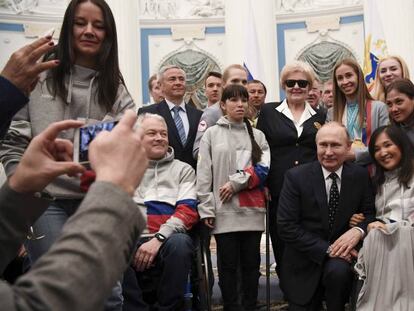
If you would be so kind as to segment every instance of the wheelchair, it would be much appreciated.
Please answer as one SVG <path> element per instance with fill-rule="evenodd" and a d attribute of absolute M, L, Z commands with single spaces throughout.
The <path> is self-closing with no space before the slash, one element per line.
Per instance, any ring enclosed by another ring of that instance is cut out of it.
<path fill-rule="evenodd" d="M 208 261 L 207 258 L 207 253 L 205 249 L 205 243 L 203 243 L 204 238 L 201 237 L 201 224 L 199 223 L 189 232 L 189 236 L 192 238 L 194 250 L 191 262 L 191 268 L 187 280 L 185 293 L 183 299 L 184 306 L 181 310 L 190 311 L 188 310 L 210 311 L 211 307 L 210 282 Z M 140 279 L 139 284 L 141 291 L 142 297 L 139 297 L 149 306 L 149 310 L 153 311 L 157 310 L 157 289 L 161 276 L 161 272 L 158 270 L 145 273 Z M 130 301 L 134 301 L 134 292 L 128 290 L 128 292 L 123 291 Z M 137 299 L 133 305 L 139 307 L 134 307 L 131 309 L 140 309 Z M 129 310 L 129 307 L 125 308 Z"/>

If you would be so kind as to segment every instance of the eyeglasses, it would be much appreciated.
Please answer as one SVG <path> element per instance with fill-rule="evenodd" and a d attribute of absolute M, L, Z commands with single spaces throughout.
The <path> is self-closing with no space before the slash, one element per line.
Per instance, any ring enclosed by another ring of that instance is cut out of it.
<path fill-rule="evenodd" d="M 305 88 L 309 85 L 309 81 L 305 80 L 298 80 L 288 79 L 287 81 L 286 79 L 285 85 L 290 88 L 294 87 L 296 84 L 301 88 Z"/>

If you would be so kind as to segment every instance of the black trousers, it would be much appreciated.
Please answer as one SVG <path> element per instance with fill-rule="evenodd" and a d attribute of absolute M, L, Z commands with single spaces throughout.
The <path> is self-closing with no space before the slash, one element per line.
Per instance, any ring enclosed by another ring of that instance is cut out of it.
<path fill-rule="evenodd" d="M 274 256 L 276 263 L 276 273 L 280 279 L 283 254 L 285 246 L 284 241 L 279 237 L 277 229 L 277 215 L 278 197 L 272 197 L 272 201 L 269 202 L 269 230 Z"/>
<path fill-rule="evenodd" d="M 245 231 L 243 232 L 234 232 L 215 235 L 217 247 L 218 267 L 219 283 L 222 295 L 224 311 L 254 310 L 257 304 L 258 286 L 260 263 L 260 241 L 262 232 L 256 231 Z M 239 286 L 238 270 L 241 270 L 241 282 L 242 296 L 240 300 L 238 289 Z M 240 264 L 240 269 L 237 268 Z"/>
<path fill-rule="evenodd" d="M 135 311 L 150 310 L 149 304 L 155 303 L 159 310 L 182 310 L 184 299 L 185 287 L 190 269 L 193 252 L 193 244 L 191 239 L 187 234 L 181 233 L 174 233 L 164 242 L 160 249 L 156 258 L 155 266 L 142 272 L 137 272 L 131 265 L 124 274 L 123 287 L 124 302 L 123 307 L 123 311 Z M 148 301 L 145 296 L 148 292 L 155 301 Z M 147 240 L 140 240 L 138 248 L 141 244 Z M 151 294 L 155 292 L 155 296 Z"/>
<path fill-rule="evenodd" d="M 350 264 L 344 260 L 339 258 L 328 258 L 324 264 L 324 268 L 318 288 L 310 303 L 305 305 L 299 305 L 289 302 L 289 311 L 320 311 L 322 300 L 326 300 L 327 311 L 341 311 L 345 310 L 345 305 L 349 300 L 352 287 L 353 272 Z"/>

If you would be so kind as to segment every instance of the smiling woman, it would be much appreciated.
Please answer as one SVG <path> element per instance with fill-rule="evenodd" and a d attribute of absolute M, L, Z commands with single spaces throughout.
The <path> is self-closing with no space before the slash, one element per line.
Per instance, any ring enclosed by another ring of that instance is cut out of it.
<path fill-rule="evenodd" d="M 22 155 L 31 139 L 45 129 L 50 123 L 67 119 L 84 119 L 86 123 L 106 120 L 110 121 L 116 118 L 129 108 L 134 109 L 135 105 L 125 86 L 119 69 L 116 30 L 115 22 L 111 11 L 105 0 L 72 0 L 66 9 L 57 46 L 45 59 L 58 59 L 59 65 L 40 77 L 39 81 L 31 95 L 29 104 L 17 114 L 1 147 L 0 155 L 8 175 L 13 174 L 16 163 L 20 161 Z M 45 191 L 51 196 L 55 198 L 46 211 L 33 226 L 36 236 L 44 236 L 44 238 L 35 240 L 28 240 L 27 245 L 28 254 L 32 263 L 36 262 L 50 247 L 59 235 L 65 222 L 77 209 L 84 195 L 80 189 L 78 177 L 60 176 L 47 186 Z M 62 138 L 73 140 L 73 131 L 66 131 Z M 120 297 L 116 301 L 112 301 L 112 307 L 118 303 L 118 308 L 122 303 Z"/>
<path fill-rule="evenodd" d="M 307 63 L 296 61 L 288 64 L 282 69 L 280 83 L 286 94 L 286 99 L 279 103 L 269 103 L 264 105 L 261 110 L 257 123 L 257 128 L 263 131 L 269 144 L 271 151 L 271 162 L 269 175 L 267 183 L 271 195 L 270 210 L 270 233 L 275 257 L 277 265 L 276 270 L 280 273 L 281 260 L 284 248 L 284 243 L 278 237 L 276 222 L 277 209 L 280 191 L 282 187 L 284 176 L 287 170 L 301 164 L 317 160 L 315 138 L 318 129 L 325 123 L 325 115 L 319 111 L 315 111 L 306 101 L 309 91 L 313 84 L 315 77 L 313 70 Z"/>
<path fill-rule="evenodd" d="M 391 83 L 386 89 L 386 102 L 390 116 L 392 122 L 403 129 L 405 131 L 411 142 L 414 146 L 414 84 L 410 80 L 406 79 L 398 79 Z"/>
<path fill-rule="evenodd" d="M 410 79 L 410 76 L 408 67 L 404 60 L 399 56 L 395 55 L 391 55 L 382 59 L 378 62 L 375 79 L 374 87 L 372 93 L 375 100 L 385 101 L 385 90 L 387 86 L 397 79 L 403 78 Z"/>
<path fill-rule="evenodd" d="M 413 147 L 403 131 L 394 125 L 379 127 L 373 134 L 369 145 L 369 149 L 375 164 L 375 174 L 374 178 L 376 189 L 375 205 L 377 221 L 368 224 L 368 234 L 364 241 L 363 248 L 359 251 L 358 262 L 355 267 L 360 277 L 364 282 L 358 298 L 357 310 L 392 310 L 396 305 L 403 306 L 405 310 L 412 310 L 414 305 L 412 293 L 410 287 L 414 274 L 412 269 L 413 259 L 412 224 L 414 220 L 414 158 Z"/>
<path fill-rule="evenodd" d="M 366 165 L 372 162 L 369 154 L 367 146 L 370 140 L 371 134 L 378 127 L 388 124 L 389 120 L 386 105 L 382 102 L 373 100 L 365 84 L 362 70 L 357 62 L 352 59 L 345 59 L 336 64 L 333 73 L 333 86 L 334 100 L 333 107 L 328 110 L 327 119 L 328 121 L 332 120 L 344 124 L 348 132 L 353 143 L 352 148 L 347 156 L 348 160 L 356 161 L 358 164 Z"/>
<path fill-rule="evenodd" d="M 73 41 L 76 58 L 75 63 L 86 67 L 93 68 L 96 66 L 96 57 L 100 50 L 106 33 L 105 30 L 104 20 L 102 10 L 97 6 L 90 2 L 85 2 L 78 5 L 76 9 L 73 30 Z"/>

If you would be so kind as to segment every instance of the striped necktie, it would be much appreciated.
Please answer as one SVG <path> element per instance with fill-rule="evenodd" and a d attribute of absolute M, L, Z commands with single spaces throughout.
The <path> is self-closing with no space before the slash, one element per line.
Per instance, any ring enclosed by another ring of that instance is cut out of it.
<path fill-rule="evenodd" d="M 172 108 L 172 109 L 174 113 L 174 121 L 183 146 L 186 144 L 186 135 L 184 127 L 183 122 L 179 114 L 179 113 L 182 108 L 180 106 L 176 106 Z"/>

